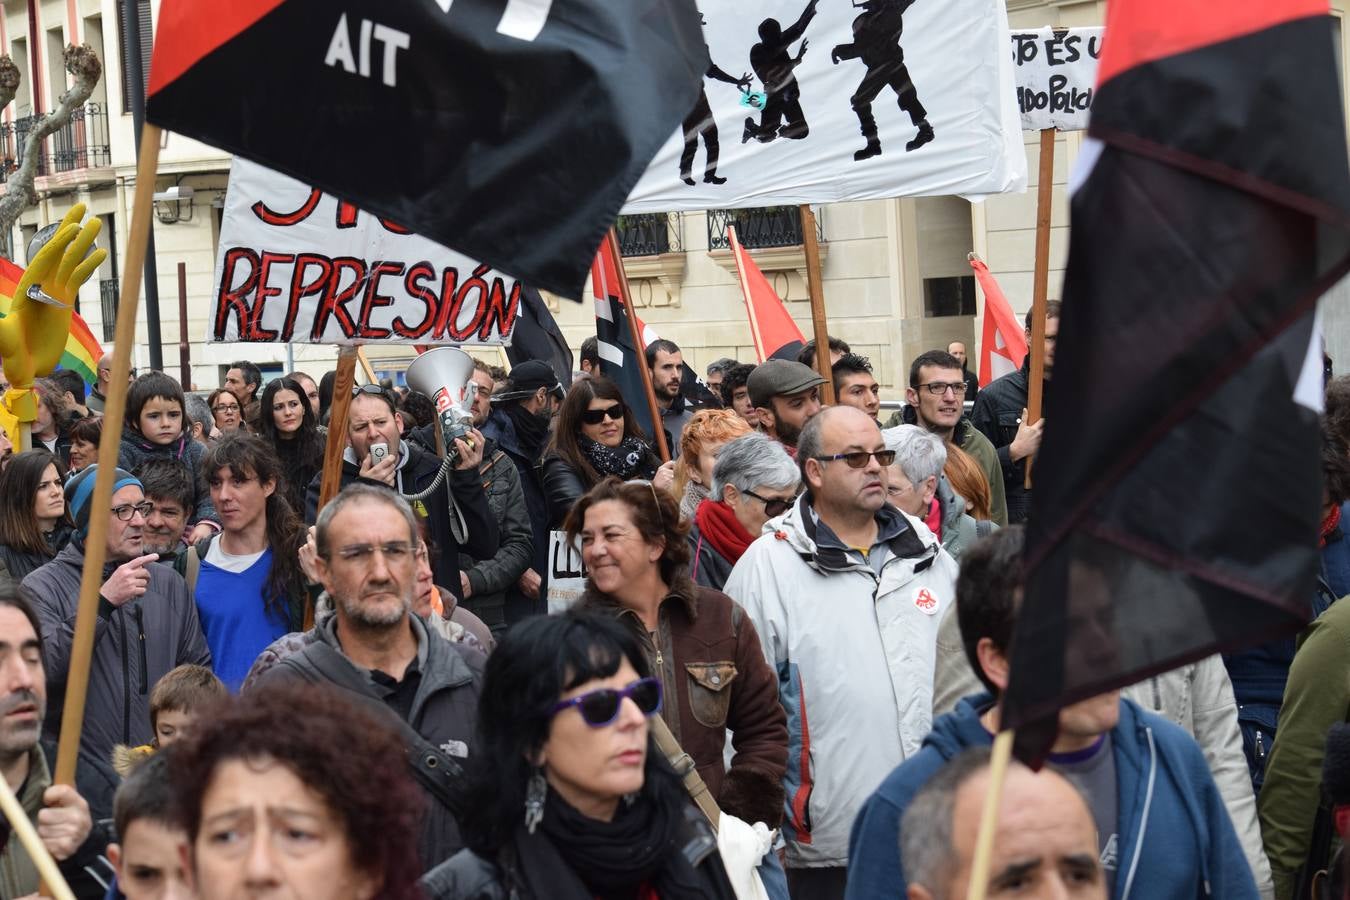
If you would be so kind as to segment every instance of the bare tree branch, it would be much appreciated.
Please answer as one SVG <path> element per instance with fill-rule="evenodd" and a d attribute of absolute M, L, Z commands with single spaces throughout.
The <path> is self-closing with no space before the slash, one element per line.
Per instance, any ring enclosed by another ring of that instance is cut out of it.
<path fill-rule="evenodd" d="M 20 70 L 9 55 L 0 56 L 0 111 L 13 100 L 21 81 L 21 75 Z"/>
<path fill-rule="evenodd" d="M 73 85 L 59 98 L 57 107 L 43 116 L 26 135 L 21 163 L 16 171 L 7 176 L 4 194 L 0 198 L 0 234 L 9 234 L 24 209 L 37 202 L 34 182 L 45 139 L 70 121 L 72 114 L 89 99 L 102 73 L 102 67 L 92 47 L 86 44 L 81 46 L 67 45 L 64 55 L 65 70 L 74 77 Z M 0 62 L 0 87 L 3 87 L 5 74 L 3 62 Z M 17 89 L 17 67 L 15 67 L 15 89 Z"/>

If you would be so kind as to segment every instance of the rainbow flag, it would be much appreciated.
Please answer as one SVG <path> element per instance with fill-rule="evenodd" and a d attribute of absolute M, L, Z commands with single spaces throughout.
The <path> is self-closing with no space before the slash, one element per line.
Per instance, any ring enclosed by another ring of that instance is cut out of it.
<path fill-rule="evenodd" d="M 102 348 L 79 313 L 72 313 L 71 325 L 63 354 L 57 368 L 73 370 L 79 374 L 91 388 L 97 381 L 97 363 L 104 353 Z M 11 300 L 23 275 L 23 268 L 0 256 L 0 318 L 7 314 Z"/>

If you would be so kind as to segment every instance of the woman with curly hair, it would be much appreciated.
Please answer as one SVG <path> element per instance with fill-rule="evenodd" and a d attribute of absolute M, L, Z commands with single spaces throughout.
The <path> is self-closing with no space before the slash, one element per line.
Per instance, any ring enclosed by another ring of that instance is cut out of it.
<path fill-rule="evenodd" d="M 393 763 L 407 756 L 402 740 L 366 709 L 355 706 L 333 690 L 312 686 L 270 685 L 250 693 L 246 699 L 230 698 L 211 708 L 195 722 L 191 736 L 172 747 L 168 771 L 187 837 L 188 869 L 199 900 L 215 900 L 243 896 L 409 900 L 423 896 L 416 883 L 421 871 L 415 841 L 425 800 L 404 765 Z"/>
<path fill-rule="evenodd" d="M 311 481 L 321 469 L 325 450 L 326 430 L 319 426 L 316 412 L 311 407 L 304 386 L 294 379 L 282 377 L 271 381 L 263 391 L 260 402 L 259 435 L 271 446 L 281 463 L 282 475 L 278 486 L 284 498 L 299 516 L 305 513 L 305 493 Z"/>
<path fill-rule="evenodd" d="M 680 440 L 680 455 L 674 470 L 673 494 L 680 500 L 680 516 L 688 521 L 692 520 L 700 503 L 712 495 L 713 469 L 718 451 L 728 442 L 752 433 L 750 426 L 732 410 L 702 410 L 695 413 L 682 430 Z"/>

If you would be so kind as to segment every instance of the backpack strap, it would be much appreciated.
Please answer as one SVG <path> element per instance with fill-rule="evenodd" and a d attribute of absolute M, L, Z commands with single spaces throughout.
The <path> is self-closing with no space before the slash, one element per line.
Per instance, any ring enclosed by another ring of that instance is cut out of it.
<path fill-rule="evenodd" d="M 280 661 L 277 665 L 286 667 L 311 683 L 333 685 L 353 695 L 380 720 L 394 728 L 401 736 L 407 749 L 409 769 L 420 784 L 458 820 L 464 811 L 463 789 L 465 775 L 462 765 L 454 758 L 428 741 L 381 699 L 372 693 L 367 682 L 350 662 L 320 638 L 305 646 L 303 650 Z"/>
<path fill-rule="evenodd" d="M 216 535 L 212 535 L 189 546 L 180 558 L 182 559 L 182 568 L 175 567 L 185 580 L 190 601 L 195 604 L 195 589 L 200 573 L 200 565 Z"/>

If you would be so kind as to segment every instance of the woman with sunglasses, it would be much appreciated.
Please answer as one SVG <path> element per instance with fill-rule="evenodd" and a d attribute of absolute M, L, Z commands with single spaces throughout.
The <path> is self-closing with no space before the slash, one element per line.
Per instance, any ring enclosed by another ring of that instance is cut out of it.
<path fill-rule="evenodd" d="M 219 388 L 211 393 L 208 398 L 208 404 L 212 412 L 216 426 L 223 435 L 240 429 L 242 421 L 242 408 L 234 394 L 223 388 Z"/>
<path fill-rule="evenodd" d="M 479 747 L 472 757 L 462 826 L 468 848 L 423 877 L 424 892 L 434 900 L 609 900 L 636 898 L 672 900 L 731 900 L 733 896 L 711 829 L 649 738 L 649 718 L 663 708 L 662 682 L 652 676 L 641 646 L 624 627 L 605 617 L 570 610 L 560 615 L 528 618 L 509 630 L 486 666 L 482 695 L 495 699 L 479 706 Z"/>
<path fill-rule="evenodd" d="M 553 436 L 543 459 L 542 472 L 551 528 L 559 528 L 580 496 L 607 476 L 651 479 L 660 490 L 670 490 L 674 476 L 674 462 L 663 464 L 647 442 L 625 402 L 617 385 L 603 376 L 575 381 L 562 403 Z"/>
<path fill-rule="evenodd" d="M 688 538 L 692 552 L 690 575 L 697 584 L 721 591 L 732 570 L 752 541 L 759 537 L 767 521 L 785 513 L 797 496 L 800 481 L 798 467 L 780 443 L 762 434 L 751 434 L 731 441 L 721 447 L 711 473 L 712 494 L 697 507 Z"/>
<path fill-rule="evenodd" d="M 772 829 L 778 825 L 783 809 L 782 779 L 787 761 L 786 715 L 778 702 L 776 674 L 767 666 L 755 628 L 742 609 L 725 594 L 693 584 L 687 573 L 690 557 L 687 524 L 680 521 L 674 497 L 644 481 L 623 482 L 608 477 L 579 500 L 567 519 L 568 540 L 580 543 L 583 561 L 589 574 L 579 607 L 614 617 L 639 641 L 656 677 L 662 681 L 668 703 L 661 714 L 723 810 L 747 822 L 762 822 Z M 728 769 L 722 752 L 730 728 L 734 753 Z"/>

